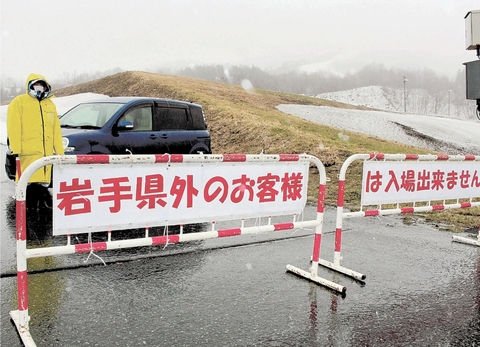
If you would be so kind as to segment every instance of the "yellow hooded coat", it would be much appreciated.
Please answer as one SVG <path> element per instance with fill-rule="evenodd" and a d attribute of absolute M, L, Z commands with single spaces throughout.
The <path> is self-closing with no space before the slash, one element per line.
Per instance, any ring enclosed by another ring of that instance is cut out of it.
<path fill-rule="evenodd" d="M 64 154 L 60 124 L 56 107 L 48 96 L 40 100 L 29 94 L 29 86 L 31 81 L 38 80 L 44 81 L 47 85 L 48 92 L 51 92 L 51 88 L 47 81 L 43 76 L 36 74 L 29 74 L 26 84 L 26 94 L 20 95 L 13 99 L 8 108 L 7 117 L 7 132 L 9 140 L 9 145 L 13 154 L 17 154 L 20 160 L 22 174 L 28 166 L 37 159 L 55 154 L 60 155 Z M 51 164 L 36 171 L 29 180 L 29 182 L 36 182 L 49 183 L 51 179 Z M 17 173 L 16 181 L 18 181 L 18 171 Z"/>

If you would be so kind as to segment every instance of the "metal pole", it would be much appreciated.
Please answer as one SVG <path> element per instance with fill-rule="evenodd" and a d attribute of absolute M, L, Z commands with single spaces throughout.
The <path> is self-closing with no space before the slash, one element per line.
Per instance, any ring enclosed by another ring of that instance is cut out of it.
<path fill-rule="evenodd" d="M 450 117 L 450 109 L 451 97 L 450 99 L 451 90 L 448 90 L 448 117 Z"/>
<path fill-rule="evenodd" d="M 406 82 L 409 80 L 404 76 L 403 75 L 404 80 L 403 78 L 404 92 L 403 98 L 404 104 L 404 113 L 406 113 L 406 86 L 405 88 L 406 84 Z"/>

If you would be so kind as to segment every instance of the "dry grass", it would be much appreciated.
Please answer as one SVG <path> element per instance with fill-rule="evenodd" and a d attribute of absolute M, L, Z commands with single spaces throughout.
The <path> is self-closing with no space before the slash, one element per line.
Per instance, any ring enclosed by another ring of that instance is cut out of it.
<path fill-rule="evenodd" d="M 424 150 L 363 135 L 316 124 L 278 111 L 275 107 L 280 104 L 301 104 L 356 109 L 367 109 L 341 103 L 298 95 L 260 90 L 249 92 L 240 87 L 190 78 L 141 72 L 124 72 L 93 81 L 55 91 L 57 97 L 89 92 L 115 96 L 147 96 L 183 100 L 197 103 L 203 106 L 211 134 L 213 153 L 268 153 L 272 154 L 285 153 L 307 153 L 319 158 L 325 166 L 331 182 L 327 185 L 326 204 L 336 205 L 337 196 L 337 176 L 342 164 L 350 155 L 358 153 L 414 153 L 425 154 Z M 423 216 L 429 223 L 447 225 L 453 230 L 458 231 L 480 225 L 480 208 L 471 208 L 468 212 L 456 210 L 434 213 Z M 354 208 L 359 206 L 361 174 L 361 164 L 352 166 L 347 175 L 345 198 L 346 207 Z M 316 187 L 318 175 L 313 174 L 309 191 L 311 201 L 315 201 Z"/>

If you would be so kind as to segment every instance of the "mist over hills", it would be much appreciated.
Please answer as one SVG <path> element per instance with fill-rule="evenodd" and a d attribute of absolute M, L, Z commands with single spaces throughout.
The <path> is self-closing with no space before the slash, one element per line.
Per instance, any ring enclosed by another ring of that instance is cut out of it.
<path fill-rule="evenodd" d="M 405 112 L 423 114 L 448 116 L 462 119 L 475 118 L 475 102 L 465 99 L 465 74 L 462 66 L 453 80 L 441 75 L 429 69 L 414 70 L 410 69 L 388 69 L 383 65 L 373 63 L 351 73 L 342 76 L 325 71 L 320 71 L 308 73 L 296 69 L 280 72 L 269 72 L 253 66 L 198 65 L 174 71 L 151 71 L 157 73 L 178 76 L 190 77 L 233 85 L 247 85 L 252 88 L 318 97 L 387 110 L 397 112 Z M 120 72 L 116 69 L 92 74 L 77 74 L 73 72 L 56 81 L 50 81 L 55 90 L 91 81 Z M 25 92 L 23 80 L 14 81 L 10 79 L 2 80 L 1 99 L 2 104 L 8 103 L 14 96 Z M 406 102 L 404 106 L 404 97 Z"/>
<path fill-rule="evenodd" d="M 198 66 L 186 68 L 177 73 L 182 76 L 191 77 L 237 85 L 241 85 L 247 81 L 255 88 L 312 96 L 354 105 L 358 105 L 396 112 L 404 112 L 416 114 L 445 116 L 454 118 L 467 119 L 475 118 L 475 101 L 465 99 L 466 92 L 465 73 L 460 68 L 454 80 L 437 74 L 433 70 L 427 69 L 416 70 L 398 69 L 387 69 L 383 65 L 374 63 L 366 66 L 355 72 L 341 76 L 322 71 L 311 73 L 295 71 L 276 74 L 268 73 L 255 67 L 237 66 L 225 67 L 220 65 Z"/>

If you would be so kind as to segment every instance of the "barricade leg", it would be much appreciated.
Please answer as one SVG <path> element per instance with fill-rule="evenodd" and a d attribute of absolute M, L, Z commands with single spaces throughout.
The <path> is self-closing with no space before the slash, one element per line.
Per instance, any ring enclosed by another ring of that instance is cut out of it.
<path fill-rule="evenodd" d="M 291 272 L 297 275 L 305 278 L 311 281 L 336 291 L 344 294 L 346 291 L 346 287 L 318 276 L 318 266 L 320 258 L 320 250 L 322 234 L 321 231 L 321 225 L 316 227 L 314 239 L 314 247 L 312 259 L 312 263 L 310 268 L 310 272 L 303 270 L 288 264 L 286 267 L 287 271 Z"/>
<path fill-rule="evenodd" d="M 343 294 L 346 292 L 346 287 L 325 279 L 318 276 L 318 266 L 320 258 L 320 253 L 322 234 L 323 220 L 324 206 L 325 186 L 324 182 L 319 185 L 319 189 L 317 211 L 317 219 L 318 223 L 315 229 L 314 242 L 312 260 L 311 266 L 308 272 L 288 264 L 286 267 L 288 271 L 305 278 L 311 281 L 329 288 L 334 290 Z"/>
<path fill-rule="evenodd" d="M 341 247 L 342 237 L 343 217 L 344 191 L 345 181 L 340 178 L 338 189 L 336 224 L 334 252 L 334 261 L 333 263 L 323 259 L 319 259 L 318 263 L 323 266 L 344 274 L 357 280 L 363 281 L 366 277 L 366 275 L 360 273 L 349 269 L 344 267 L 340 265 L 341 257 Z"/>
<path fill-rule="evenodd" d="M 462 237 L 454 235 L 453 236 L 453 241 L 478 246 L 480 247 L 480 224 L 478 228 L 477 240 L 469 238 Z"/>
<path fill-rule="evenodd" d="M 28 282 L 27 273 L 26 242 L 26 203 L 25 199 L 21 200 L 17 199 L 16 206 L 16 226 L 17 260 L 17 280 L 18 310 L 10 311 L 10 317 L 14 322 L 25 347 L 37 346 L 30 334 L 28 322 L 29 322 L 28 307 Z"/>

